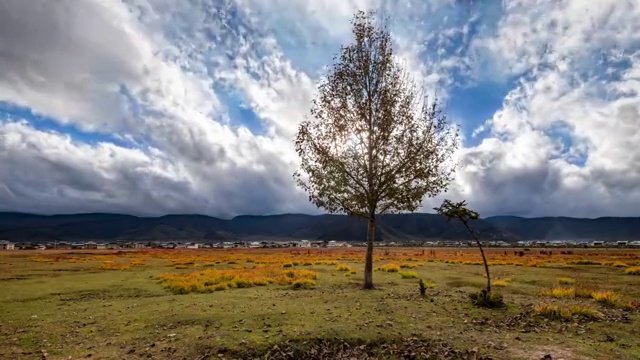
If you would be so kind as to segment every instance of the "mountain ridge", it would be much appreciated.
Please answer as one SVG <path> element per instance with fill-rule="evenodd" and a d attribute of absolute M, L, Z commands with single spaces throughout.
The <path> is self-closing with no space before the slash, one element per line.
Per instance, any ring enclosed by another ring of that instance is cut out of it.
<path fill-rule="evenodd" d="M 228 219 L 198 214 L 169 214 L 161 216 L 141 216 L 112 213 L 88 213 L 47 215 L 13 212 L 0 212 L 0 239 L 21 242 L 74 241 L 94 240 L 169 241 L 181 240 L 196 241 L 232 241 L 261 238 L 288 240 L 292 239 L 362 241 L 366 240 L 367 220 L 332 214 L 311 215 L 307 214 L 241 215 Z M 640 217 L 602 217 L 593 219 L 566 217 L 549 217 L 527 218 L 515 216 L 493 216 L 474 221 L 473 226 L 481 239 L 510 241 L 525 240 L 635 240 L 640 238 Z M 449 221 L 440 215 L 427 213 L 407 213 L 403 214 L 388 214 L 380 217 L 376 231 L 375 241 L 416 241 L 439 240 L 464 241 L 473 239 L 465 228 L 455 220 Z"/>

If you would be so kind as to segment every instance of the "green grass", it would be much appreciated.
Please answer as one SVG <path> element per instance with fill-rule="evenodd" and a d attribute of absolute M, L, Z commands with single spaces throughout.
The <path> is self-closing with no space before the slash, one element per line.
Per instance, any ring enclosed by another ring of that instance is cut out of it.
<path fill-rule="evenodd" d="M 51 359 L 83 358 L 112 359 L 129 358 L 127 353 L 133 350 L 135 357 L 161 359 L 187 358 L 192 359 L 208 354 L 215 359 L 222 350 L 268 349 L 287 340 L 332 339 L 337 338 L 352 341 L 393 341 L 401 336 L 445 341 L 457 349 L 478 348 L 480 353 L 496 359 L 522 359 L 539 358 L 538 352 L 559 347 L 570 354 L 565 358 L 634 359 L 640 357 L 640 319 L 637 312 L 626 311 L 632 322 L 608 322 L 607 316 L 618 317 L 622 309 L 601 304 L 589 298 L 541 298 L 541 292 L 553 288 L 558 278 L 573 276 L 580 287 L 617 293 L 623 299 L 640 300 L 640 277 L 626 275 L 615 267 L 591 265 L 572 268 L 534 268 L 503 265 L 490 267 L 496 279 L 512 278 L 508 286 L 499 289 L 507 306 L 500 309 L 477 308 L 471 304 L 467 294 L 476 293 L 486 285 L 482 269 L 476 266 L 423 261 L 425 265 L 410 269 L 418 278 L 429 279 L 425 284 L 439 284 L 427 297 L 420 297 L 417 281 L 400 280 L 405 268 L 396 272 L 376 271 L 373 278 L 378 290 L 366 291 L 361 289 L 363 263 L 344 262 L 358 273 L 347 277 L 335 271 L 337 264 L 309 265 L 304 268 L 320 273 L 315 283 L 283 286 L 273 284 L 261 287 L 239 288 L 203 294 L 176 295 L 164 289 L 156 277 L 162 273 L 202 271 L 191 267 L 177 271 L 172 263 L 151 259 L 143 266 L 123 271 L 98 270 L 91 262 L 49 264 L 32 262 L 17 252 L 12 255 L 0 254 L 0 359 L 31 359 L 26 353 L 46 349 Z M 587 313 L 593 309 L 605 317 L 589 324 L 589 331 L 581 334 L 573 330 L 559 332 L 534 313 L 523 319 L 513 322 L 508 319 L 530 312 L 531 306 L 546 300 L 563 309 L 578 305 L 586 307 L 581 314 L 575 306 L 575 316 L 583 321 L 591 321 Z M 526 322 L 540 331 L 520 332 L 520 325 L 510 328 L 499 324 Z M 605 338 L 605 334 L 616 335 L 616 343 L 604 343 L 593 340 Z M 484 346 L 489 342 L 507 345 L 503 351 Z M 224 269 L 234 267 L 224 262 L 213 267 Z M 390 263 L 382 260 L 375 267 Z"/>

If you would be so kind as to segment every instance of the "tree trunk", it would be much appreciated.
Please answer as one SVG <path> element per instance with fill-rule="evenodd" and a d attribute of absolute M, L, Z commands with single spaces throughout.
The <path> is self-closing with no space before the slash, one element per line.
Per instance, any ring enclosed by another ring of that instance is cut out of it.
<path fill-rule="evenodd" d="M 491 291 L 491 282 L 489 269 L 487 260 L 483 250 L 483 248 L 477 236 L 473 230 L 469 227 L 467 223 L 463 221 L 464 226 L 465 226 L 475 239 L 481 253 L 485 270 L 487 277 L 487 292 L 490 293 Z"/>
<path fill-rule="evenodd" d="M 480 250 L 484 265 L 485 270 L 487 277 L 487 292 L 490 293 L 491 291 L 491 281 L 488 264 L 482 247 L 481 244 L 477 238 L 476 240 L 477 244 Z"/>
<path fill-rule="evenodd" d="M 364 289 L 373 289 L 373 250 L 374 246 L 375 224 L 375 219 L 373 218 L 368 220 L 367 246 L 366 256 L 365 260 L 364 281 Z"/>

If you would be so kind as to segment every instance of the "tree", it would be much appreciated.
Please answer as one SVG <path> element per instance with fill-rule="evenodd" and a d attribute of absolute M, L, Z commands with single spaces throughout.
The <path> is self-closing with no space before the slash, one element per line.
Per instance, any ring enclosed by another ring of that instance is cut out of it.
<path fill-rule="evenodd" d="M 334 59 L 335 63 L 318 85 L 318 93 L 311 106 L 311 116 L 300 124 L 295 141 L 295 148 L 300 160 L 300 168 L 294 175 L 299 186 L 307 192 L 312 203 L 330 213 L 345 213 L 350 217 L 359 217 L 368 219 L 367 246 L 363 287 L 373 289 L 373 250 L 376 221 L 383 214 L 418 210 L 424 196 L 433 196 L 447 189 L 455 169 L 450 159 L 459 144 L 458 128 L 449 124 L 437 99 L 430 101 L 394 58 L 390 34 L 386 26 L 376 23 L 373 12 L 357 12 L 351 22 L 355 42 L 343 47 Z"/>
<path fill-rule="evenodd" d="M 476 212 L 467 208 L 465 200 L 455 203 L 449 200 L 444 200 L 440 207 L 434 209 L 439 214 L 447 217 L 448 221 L 454 218 L 459 220 L 462 223 L 475 239 L 480 251 L 482 257 L 487 278 L 487 293 L 491 293 L 491 281 L 488 264 L 482 246 L 476 233 L 469 225 L 469 221 L 479 219 L 479 214 Z"/>

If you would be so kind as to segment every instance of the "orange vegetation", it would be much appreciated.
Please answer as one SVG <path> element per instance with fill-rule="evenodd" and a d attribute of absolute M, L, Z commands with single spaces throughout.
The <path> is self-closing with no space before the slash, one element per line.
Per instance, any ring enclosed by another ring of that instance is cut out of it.
<path fill-rule="evenodd" d="M 192 250 L 186 249 L 172 250 L 149 249 L 133 251 L 88 251 L 65 253 L 53 250 L 38 251 L 29 259 L 33 261 L 53 263 L 62 262 L 72 263 L 81 262 L 89 263 L 94 262 L 98 268 L 102 262 L 118 259 L 118 263 L 127 261 L 132 268 L 142 266 L 150 260 L 168 261 L 174 267 L 181 269 L 196 267 L 213 267 L 227 265 L 244 265 L 248 264 L 285 266 L 291 268 L 298 266 L 327 265 L 335 266 L 342 262 L 363 263 L 365 248 L 315 249 L 210 249 Z M 631 250 L 581 249 L 563 250 L 559 249 L 547 250 L 532 249 L 529 251 L 497 249 L 486 249 L 485 251 L 490 265 L 509 265 L 535 267 L 541 267 L 548 264 L 583 265 L 599 265 L 623 268 L 620 271 L 632 274 L 640 273 L 640 252 Z M 427 250 L 412 248 L 381 249 L 374 251 L 374 261 L 392 263 L 399 268 L 407 269 L 422 265 L 427 262 L 439 262 L 451 264 L 481 265 L 482 261 L 477 249 L 471 248 L 457 249 L 453 248 L 433 249 Z"/>
<path fill-rule="evenodd" d="M 193 293 L 206 293 L 223 290 L 231 288 L 244 288 L 256 286 L 262 286 L 274 283 L 285 285 L 293 285 L 294 288 L 309 288 L 316 284 L 312 281 L 317 278 L 317 272 L 303 269 L 285 269 L 281 267 L 269 266 L 253 266 L 249 268 L 228 269 L 224 270 L 209 269 L 197 272 L 183 273 L 170 273 L 159 276 L 164 287 L 178 294 Z"/>

